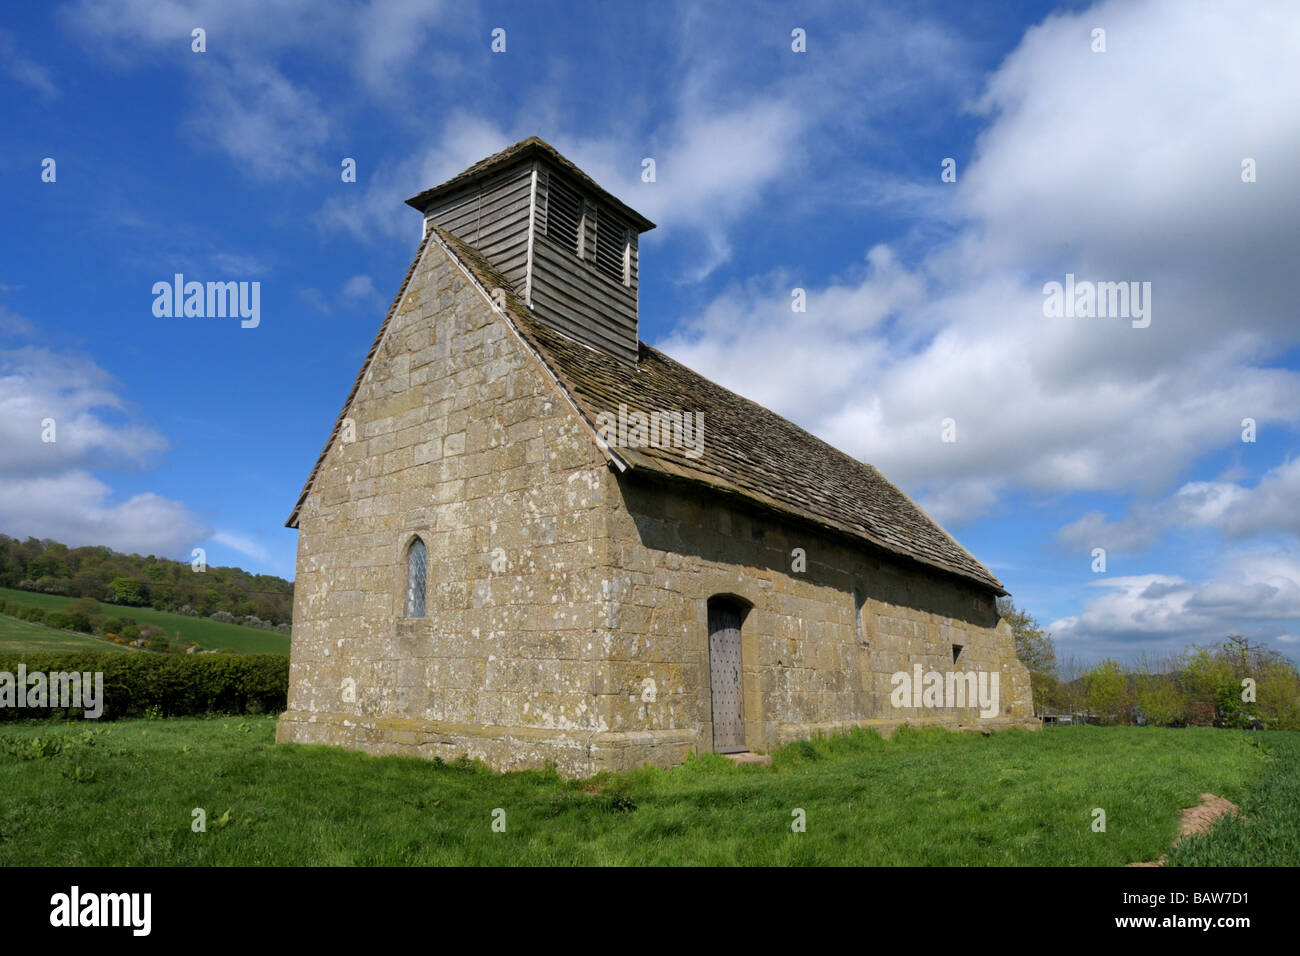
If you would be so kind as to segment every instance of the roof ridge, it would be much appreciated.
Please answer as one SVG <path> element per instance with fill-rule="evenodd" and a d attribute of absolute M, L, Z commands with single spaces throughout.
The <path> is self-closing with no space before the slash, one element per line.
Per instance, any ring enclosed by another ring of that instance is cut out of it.
<path fill-rule="evenodd" d="M 711 400 L 727 418 L 748 415 L 770 423 L 825 457 L 831 472 L 839 471 L 839 499 L 816 501 L 816 487 L 787 492 L 785 499 L 769 482 L 785 480 L 779 464 L 738 450 L 733 460 L 718 462 L 668 460 L 644 448 L 618 449 L 629 468 L 641 467 L 667 476 L 696 481 L 821 526 L 835 529 L 887 552 L 1005 593 L 1002 583 L 913 500 L 872 465 L 859 460 L 766 407 L 706 377 L 641 340 L 645 357 L 655 364 L 648 367 L 643 360 L 635 369 L 555 330 L 539 319 L 475 246 L 440 228 L 450 253 L 490 281 L 508 290 L 503 317 L 541 354 L 544 363 L 564 391 L 573 398 L 578 414 L 590 426 L 593 407 L 600 402 L 636 398 L 652 402 L 658 392 L 672 393 L 675 382 L 661 380 L 665 373 L 706 386 Z M 911 528 L 902 531 L 889 522 L 891 512 L 899 514 Z M 857 514 L 842 504 L 845 495 L 858 501 Z M 627 393 L 629 383 L 644 389 L 639 397 Z M 883 502 L 873 489 L 886 491 L 893 500 Z M 606 395 L 597 396 L 601 383 L 605 382 Z M 572 377 L 586 375 L 585 385 Z M 619 383 L 618 377 L 636 375 Z M 851 462 L 851 477 L 844 472 Z"/>
<path fill-rule="evenodd" d="M 423 257 L 435 243 L 479 290 L 491 311 L 507 324 L 581 422 L 606 458 L 622 469 L 642 467 L 655 474 L 700 483 L 719 492 L 738 495 L 755 504 L 851 537 L 895 556 L 1007 593 L 999 580 L 908 495 L 871 463 L 861 461 L 765 406 L 710 379 L 641 340 L 643 361 L 634 369 L 542 323 L 509 283 L 475 247 L 442 228 L 428 228 L 378 331 L 337 420 L 286 525 L 294 528 L 302 507 Z M 689 397 L 693 389 L 726 424 L 752 419 L 757 425 L 745 440 L 730 440 L 725 427 L 704 458 L 681 461 L 648 448 L 612 449 L 594 426 L 590 411 L 604 401 L 654 402 Z M 490 285 L 504 290 L 505 304 L 499 307 L 487 290 Z"/>

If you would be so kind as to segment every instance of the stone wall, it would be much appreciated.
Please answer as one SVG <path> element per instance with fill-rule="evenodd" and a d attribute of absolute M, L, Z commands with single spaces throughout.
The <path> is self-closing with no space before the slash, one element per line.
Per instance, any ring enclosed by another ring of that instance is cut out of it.
<path fill-rule="evenodd" d="M 440 246 L 430 241 L 349 410 L 357 440 L 334 445 L 323 463 L 300 516 L 289 708 L 279 725 L 278 739 L 452 758 L 466 752 L 501 767 L 541 764 L 551 756 L 575 772 L 587 766 L 590 733 L 602 730 L 592 691 L 603 652 L 595 621 L 599 583 L 593 561 L 593 535 L 601 528 L 604 461 L 581 424 L 532 357 Z M 416 534 L 427 544 L 429 583 L 425 619 L 403 619 L 407 548 Z M 565 756 L 566 738 L 579 755 Z"/>
<path fill-rule="evenodd" d="M 991 595 L 953 578 L 866 553 L 854 543 L 780 518 L 694 486 L 610 475 L 616 507 L 608 513 L 612 555 L 609 592 L 602 615 L 610 633 L 609 683 L 602 687 L 598 708 L 611 730 L 641 726 L 687 729 L 700 750 L 712 749 L 708 664 L 707 601 L 712 595 L 737 595 L 751 606 L 742 626 L 743 693 L 746 740 L 751 749 L 766 749 L 820 731 L 833 732 L 855 724 L 889 731 L 903 723 L 961 728 L 1034 727 L 1027 669 L 1016 659 L 1010 627 L 999 620 Z M 894 672 L 912 672 L 918 663 L 924 671 L 998 671 L 1001 710 L 996 718 L 983 718 L 977 708 L 893 707 Z M 650 704 L 635 692 L 648 679 L 654 681 L 656 700 Z M 803 549 L 807 570 L 793 571 L 795 549 Z M 855 587 L 862 610 L 861 636 L 855 618 Z M 953 661 L 953 644 L 962 646 L 958 662 Z"/>
<path fill-rule="evenodd" d="M 301 511 L 288 710 L 279 723 L 276 739 L 452 759 L 464 753 L 504 770 L 553 762 L 564 774 L 582 775 L 649 762 L 673 766 L 693 750 L 711 750 L 707 601 L 714 594 L 737 594 L 752 605 L 742 630 L 746 740 L 753 750 L 854 724 L 890 729 L 900 722 L 1003 726 L 1028 716 L 1028 679 L 989 600 L 972 586 L 913 569 L 702 491 L 615 473 L 540 365 L 436 241 L 430 241 L 349 408 L 356 439 L 331 446 Z M 889 705 L 890 674 L 916 664 L 951 671 L 953 643 L 965 645 L 960 669 L 1001 669 L 1007 712 L 991 722 L 964 711 L 897 711 Z M 424 619 L 403 619 L 407 547 L 417 534 L 427 546 L 429 585 Z M 854 581 L 864 595 L 863 641 L 854 622 Z M 791 550 L 806 550 L 807 571 L 791 571 Z"/>

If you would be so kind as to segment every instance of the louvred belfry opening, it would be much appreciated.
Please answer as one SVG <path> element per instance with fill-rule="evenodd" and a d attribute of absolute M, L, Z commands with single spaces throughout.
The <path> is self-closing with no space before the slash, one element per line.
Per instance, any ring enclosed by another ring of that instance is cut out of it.
<path fill-rule="evenodd" d="M 655 225 L 594 182 L 588 175 L 539 138 L 531 137 L 480 162 L 450 180 L 407 201 L 425 214 L 425 228 L 441 227 L 474 247 L 513 287 L 539 320 L 578 342 L 634 365 L 638 356 L 638 236 Z"/>

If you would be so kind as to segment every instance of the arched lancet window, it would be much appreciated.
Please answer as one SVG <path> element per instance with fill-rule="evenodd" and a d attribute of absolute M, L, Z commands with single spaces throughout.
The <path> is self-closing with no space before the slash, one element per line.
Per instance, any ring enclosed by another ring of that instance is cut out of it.
<path fill-rule="evenodd" d="M 407 580 L 404 616 L 408 618 L 421 618 L 425 616 L 425 600 L 427 580 L 427 557 L 425 543 L 418 536 L 409 545 L 407 553 Z"/>

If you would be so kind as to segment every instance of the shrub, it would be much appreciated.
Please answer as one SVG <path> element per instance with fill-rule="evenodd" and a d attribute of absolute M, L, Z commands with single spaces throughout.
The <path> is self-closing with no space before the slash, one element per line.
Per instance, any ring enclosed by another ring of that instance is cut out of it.
<path fill-rule="evenodd" d="M 1123 722 L 1125 709 L 1127 705 L 1127 680 L 1118 663 L 1107 657 L 1091 668 L 1083 677 L 1087 707 L 1104 724 Z"/>
<path fill-rule="evenodd" d="M 71 614 L 80 614 L 88 618 L 99 616 L 103 613 L 99 603 L 92 598 L 83 596 L 69 603 L 64 609 L 65 612 Z"/>
<path fill-rule="evenodd" d="M 103 719 L 142 716 L 152 708 L 166 716 L 180 716 L 276 712 L 286 707 L 288 683 L 288 657 L 281 655 L 196 655 L 126 654 L 93 651 L 70 654 L 0 654 L 0 671 L 16 675 L 19 663 L 25 664 L 28 672 L 103 672 Z M 0 707 L 0 721 L 24 718 L 80 719 L 84 710 Z"/>
<path fill-rule="evenodd" d="M 1135 677 L 1134 701 L 1137 707 L 1144 715 L 1148 725 L 1168 727 L 1181 725 L 1185 720 L 1188 705 L 1188 701 L 1178 687 L 1174 675 L 1141 673 Z"/>
<path fill-rule="evenodd" d="M 31 606 L 20 606 L 17 616 L 23 620 L 34 623 L 43 623 L 45 619 L 46 613 L 42 608 Z"/>

